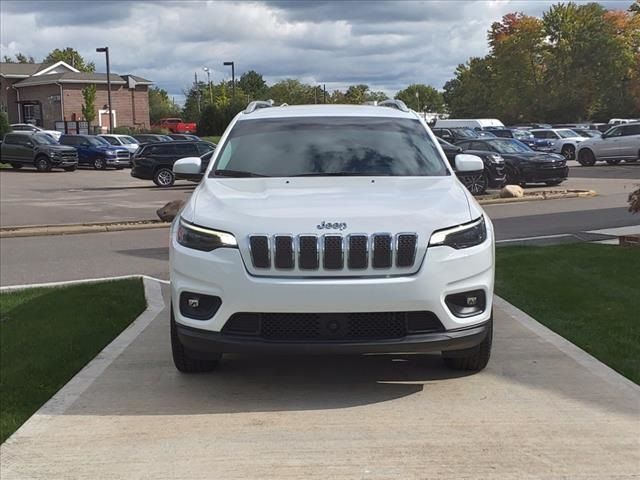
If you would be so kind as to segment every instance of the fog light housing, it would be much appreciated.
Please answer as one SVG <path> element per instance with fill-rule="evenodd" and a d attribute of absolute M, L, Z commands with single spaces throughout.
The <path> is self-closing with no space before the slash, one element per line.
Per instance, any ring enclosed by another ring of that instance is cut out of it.
<path fill-rule="evenodd" d="M 486 296 L 484 290 L 474 290 L 448 295 L 445 299 L 445 303 L 450 310 L 456 317 L 463 318 L 477 315 L 485 311 L 486 305 Z"/>
<path fill-rule="evenodd" d="M 198 320 L 207 320 L 213 317 L 218 310 L 222 303 L 220 297 L 190 292 L 182 292 L 179 300 L 180 313 L 185 317 Z"/>

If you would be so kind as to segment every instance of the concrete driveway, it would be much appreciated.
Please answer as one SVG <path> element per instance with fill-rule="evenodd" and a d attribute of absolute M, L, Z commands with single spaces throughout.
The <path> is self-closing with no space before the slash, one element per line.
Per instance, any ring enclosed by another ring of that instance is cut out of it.
<path fill-rule="evenodd" d="M 579 479 L 636 478 L 640 471 L 640 389 L 510 307 L 500 303 L 495 313 L 496 326 L 494 354 L 487 370 L 475 375 L 460 375 L 444 369 L 437 356 L 318 357 L 306 358 L 231 356 L 225 359 L 216 373 L 191 376 L 179 374 L 172 365 L 168 337 L 168 316 L 165 308 L 93 381 L 88 373 L 55 405 L 36 415 L 1 447 L 1 479 L 166 479 L 471 479 L 560 478 Z"/>

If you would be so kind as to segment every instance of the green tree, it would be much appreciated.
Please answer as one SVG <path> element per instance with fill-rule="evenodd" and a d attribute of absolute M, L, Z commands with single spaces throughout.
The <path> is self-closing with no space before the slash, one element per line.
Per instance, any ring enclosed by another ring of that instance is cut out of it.
<path fill-rule="evenodd" d="M 7 113 L 3 111 L 0 111 L 0 139 L 4 138 L 4 135 L 10 131 L 11 129 L 8 118 Z"/>
<path fill-rule="evenodd" d="M 499 94 L 499 89 L 495 84 L 495 77 L 491 57 L 479 58 L 475 57 L 470 59 L 467 63 L 458 66 L 455 73 L 455 79 L 449 81 L 445 84 L 443 96 L 448 106 L 451 116 L 455 118 L 474 117 L 501 117 L 496 109 L 495 96 Z"/>
<path fill-rule="evenodd" d="M 166 90 L 156 87 L 151 87 L 148 92 L 149 100 L 149 108 L 150 120 L 152 125 L 158 124 L 161 118 L 174 117 L 180 116 L 180 107 L 171 100 Z"/>
<path fill-rule="evenodd" d="M 237 86 L 243 90 L 245 94 L 249 96 L 249 100 L 264 99 L 264 97 L 267 92 L 267 85 L 262 75 L 251 69 L 250 71 L 246 72 L 241 75 Z"/>
<path fill-rule="evenodd" d="M 291 105 L 298 104 L 305 104 L 314 103 L 314 91 L 312 86 L 303 83 L 296 79 L 286 79 L 276 83 L 269 87 L 268 92 L 268 98 L 273 99 L 276 105 L 286 103 Z"/>
<path fill-rule="evenodd" d="M 20 63 L 24 64 L 27 63 L 32 64 L 36 62 L 32 56 L 27 56 L 23 54 L 19 51 L 15 56 L 15 58 L 5 55 L 3 57 L 3 61 L 6 63 Z"/>
<path fill-rule="evenodd" d="M 92 62 L 86 62 L 79 52 L 71 47 L 67 47 L 61 50 L 57 48 L 50 52 L 42 62 L 46 64 L 51 64 L 63 61 L 80 71 L 89 72 L 95 72 L 95 64 Z"/>
<path fill-rule="evenodd" d="M 81 109 L 84 120 L 90 123 L 94 121 L 96 117 L 95 101 L 96 97 L 96 84 L 91 84 L 82 89 L 83 103 Z"/>
<path fill-rule="evenodd" d="M 445 108 L 444 99 L 441 93 L 434 88 L 430 86 L 422 84 L 413 84 L 402 90 L 397 93 L 394 98 L 401 100 L 410 108 L 419 112 L 425 111 L 432 112 L 444 112 Z"/>

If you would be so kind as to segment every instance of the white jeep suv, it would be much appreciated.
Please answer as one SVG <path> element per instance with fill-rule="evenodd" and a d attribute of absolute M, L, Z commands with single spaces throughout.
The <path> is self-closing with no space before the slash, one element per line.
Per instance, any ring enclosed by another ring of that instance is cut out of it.
<path fill-rule="evenodd" d="M 580 144 L 577 154 L 577 159 L 580 164 L 584 166 L 589 166 L 593 165 L 598 161 L 605 161 L 611 165 L 619 164 L 622 160 L 629 162 L 634 162 L 640 159 L 640 123 L 627 123 L 618 125 L 609 129 L 600 137 L 587 139 Z"/>
<path fill-rule="evenodd" d="M 271 107 L 269 102 L 253 102 L 235 117 L 223 135 L 202 180 L 173 223 L 171 237 L 171 338 L 174 363 L 182 373 L 212 370 L 225 352 L 333 353 L 411 353 L 442 352 L 446 364 L 454 369 L 482 370 L 489 360 L 492 338 L 492 301 L 494 278 L 494 236 L 491 221 L 455 175 L 437 141 L 423 120 L 399 101 L 391 100 L 377 106 L 325 105 Z M 176 161 L 174 172 L 184 177 L 202 175 L 199 157 Z M 471 155 L 457 155 L 456 166 L 461 172 L 482 169 L 482 160 Z"/>
<path fill-rule="evenodd" d="M 576 158 L 576 150 L 579 144 L 586 139 L 570 129 L 564 128 L 552 129 L 534 129 L 530 130 L 531 134 L 537 139 L 543 139 L 551 141 L 553 152 L 562 154 L 567 160 L 572 160 Z"/>

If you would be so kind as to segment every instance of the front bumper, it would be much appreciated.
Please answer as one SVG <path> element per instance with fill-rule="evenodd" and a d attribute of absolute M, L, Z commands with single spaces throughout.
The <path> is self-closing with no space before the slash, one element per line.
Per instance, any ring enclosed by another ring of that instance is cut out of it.
<path fill-rule="evenodd" d="M 447 247 L 432 247 L 427 250 L 420 268 L 415 274 L 402 276 L 338 277 L 257 277 L 249 274 L 238 249 L 220 248 L 211 252 L 203 252 L 186 248 L 176 243 L 174 231 L 171 237 L 170 261 L 171 265 L 171 292 L 175 319 L 181 339 L 188 348 L 196 350 L 225 351 L 281 351 L 373 353 L 378 352 L 419 352 L 469 348 L 481 342 L 484 337 L 484 324 L 489 321 L 491 315 L 494 275 L 494 250 L 492 225 L 487 221 L 488 239 L 480 245 L 460 250 Z M 402 338 L 365 341 L 314 341 L 310 343 L 274 341 L 220 333 L 228 320 L 237 312 L 299 313 L 388 312 L 392 311 L 429 311 L 437 316 L 444 329 L 436 333 L 406 335 Z M 198 320 L 182 315 L 178 306 L 183 292 L 221 297 L 221 305 L 210 319 Z M 465 318 L 456 317 L 445 303 L 447 295 L 481 289 L 486 296 L 486 305 L 481 313 Z"/>
<path fill-rule="evenodd" d="M 553 182 L 567 180 L 569 172 L 569 167 L 567 166 L 556 168 L 548 168 L 540 166 L 526 169 L 523 170 L 523 175 L 525 182 L 529 182 L 533 183 L 540 182 Z"/>
<path fill-rule="evenodd" d="M 107 166 L 114 167 L 127 167 L 131 165 L 130 159 L 124 158 L 109 157 L 105 157 L 106 162 Z"/>
<path fill-rule="evenodd" d="M 384 353 L 427 353 L 470 349 L 480 344 L 485 338 L 489 330 L 489 322 L 471 327 L 452 331 L 431 333 L 418 335 L 412 335 L 397 339 L 342 342 L 279 342 L 256 339 L 250 339 L 237 335 L 231 335 L 188 327 L 176 324 L 179 341 L 189 350 L 204 357 L 209 353 L 268 353 L 291 354 L 361 354 Z"/>

